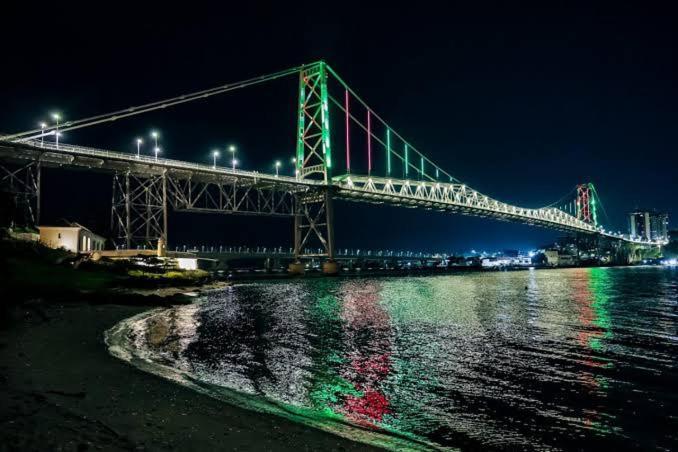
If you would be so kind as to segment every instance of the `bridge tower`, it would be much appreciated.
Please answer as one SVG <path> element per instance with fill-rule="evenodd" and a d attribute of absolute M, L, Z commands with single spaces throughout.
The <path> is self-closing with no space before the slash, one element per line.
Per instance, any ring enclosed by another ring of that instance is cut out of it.
<path fill-rule="evenodd" d="M 577 185 L 576 210 L 576 217 L 580 220 L 590 224 L 597 225 L 597 210 L 595 196 L 595 188 L 591 182 L 586 184 L 581 184 Z"/>
<path fill-rule="evenodd" d="M 323 61 L 306 66 L 300 71 L 296 155 L 296 175 L 298 179 L 320 180 L 324 185 L 297 196 L 295 204 L 294 229 L 294 252 L 296 262 L 290 266 L 290 271 L 295 272 L 303 271 L 301 258 L 322 257 L 328 258 L 322 269 L 327 273 L 336 273 L 336 264 L 333 260 L 334 256 L 334 239 L 331 176 L 332 163 L 327 79 L 328 75 L 327 64 Z"/>

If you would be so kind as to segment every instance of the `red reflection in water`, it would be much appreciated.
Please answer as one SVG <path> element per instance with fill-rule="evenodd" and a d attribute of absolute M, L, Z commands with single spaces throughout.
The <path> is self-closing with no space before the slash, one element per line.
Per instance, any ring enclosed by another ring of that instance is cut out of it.
<path fill-rule="evenodd" d="M 345 321 L 345 332 L 348 342 L 352 348 L 347 357 L 350 364 L 342 373 L 343 377 L 354 385 L 355 389 L 360 392 L 361 396 L 347 395 L 341 410 L 347 418 L 362 425 L 374 427 L 374 422 L 382 422 L 384 415 L 391 413 L 388 399 L 381 388 L 381 382 L 385 380 L 391 370 L 391 331 L 390 318 L 379 302 L 380 285 L 375 283 L 367 283 L 359 290 L 352 289 L 345 293 L 351 294 L 344 299 L 342 317 Z"/>

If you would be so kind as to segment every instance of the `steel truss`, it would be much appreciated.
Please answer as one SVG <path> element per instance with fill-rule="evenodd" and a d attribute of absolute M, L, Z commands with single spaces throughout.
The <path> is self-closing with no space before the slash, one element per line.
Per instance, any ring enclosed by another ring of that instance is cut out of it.
<path fill-rule="evenodd" d="M 330 188 L 306 193 L 298 196 L 294 227 L 294 252 L 295 258 L 306 257 L 326 257 L 330 259 L 334 259 L 333 213 L 332 196 Z M 320 252 L 315 254 L 312 250 L 320 245 Z"/>
<path fill-rule="evenodd" d="M 124 174 L 116 173 L 113 178 L 113 190 L 111 224 L 111 229 L 114 240 L 120 246 L 130 249 L 135 246 L 146 245 L 156 247 L 161 239 L 163 244 L 167 245 L 167 178 L 165 172 L 157 175 L 141 175 L 125 172 Z"/>
<path fill-rule="evenodd" d="M 277 184 L 266 181 L 257 183 L 232 177 L 196 178 L 191 177 L 185 178 L 169 176 L 170 199 L 173 209 L 197 212 L 206 212 L 293 217 L 295 210 L 295 187 L 288 184 Z"/>
<path fill-rule="evenodd" d="M 455 211 L 461 213 L 551 227 L 558 229 L 592 233 L 597 231 L 595 226 L 579 219 L 559 209 L 553 207 L 536 209 L 523 208 L 500 202 L 476 191 L 462 184 L 448 183 L 417 182 L 406 180 L 356 176 L 343 176 L 335 178 L 335 184 L 339 185 L 337 196 L 341 198 L 371 202 L 380 202 L 408 207 L 416 207 L 446 211 Z"/>
<path fill-rule="evenodd" d="M 41 174 L 41 163 L 39 159 L 27 163 L 23 162 L 16 164 L 0 164 L 0 191 L 7 193 L 11 196 L 15 211 L 11 220 L 13 224 L 17 224 L 34 227 L 39 225 L 40 219 L 40 196 Z"/>

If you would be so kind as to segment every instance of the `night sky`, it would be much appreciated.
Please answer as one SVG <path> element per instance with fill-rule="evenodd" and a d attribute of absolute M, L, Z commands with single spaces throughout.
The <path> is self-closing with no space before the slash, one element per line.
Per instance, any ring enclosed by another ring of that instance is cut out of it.
<path fill-rule="evenodd" d="M 15 132 L 32 128 L 56 109 L 67 119 L 75 119 L 156 100 L 324 59 L 397 131 L 455 177 L 487 195 L 518 205 L 536 208 L 557 201 L 578 183 L 595 182 L 609 217 L 600 218 L 611 229 L 626 231 L 626 212 L 640 206 L 669 212 L 671 224 L 678 220 L 678 111 L 677 72 L 678 28 L 673 10 L 627 8 L 621 5 L 572 9 L 486 5 L 474 11 L 458 6 L 438 11 L 430 8 L 370 7 L 338 3 L 332 11 L 304 8 L 253 6 L 243 11 L 224 1 L 220 7 L 148 8 L 84 9 L 3 6 L 0 132 Z M 271 170 L 276 158 L 288 162 L 294 151 L 297 79 L 290 79 L 136 118 L 68 133 L 62 141 L 116 150 L 135 151 L 134 138 L 155 128 L 160 131 L 165 157 L 209 163 L 211 149 L 236 143 L 244 169 Z M 337 247 L 446 250 L 531 248 L 555 239 L 559 233 L 537 228 L 447 214 L 341 202 L 337 206 Z M 50 169 L 44 176 L 44 224 L 66 218 L 83 223 L 104 234 L 109 223 L 111 176 Z M 170 245 L 206 243 L 292 246 L 291 220 L 173 213 L 170 218 Z"/>

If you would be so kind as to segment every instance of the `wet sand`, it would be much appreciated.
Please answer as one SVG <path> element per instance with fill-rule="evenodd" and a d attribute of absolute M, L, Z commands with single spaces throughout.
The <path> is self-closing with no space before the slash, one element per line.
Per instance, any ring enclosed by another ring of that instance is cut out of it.
<path fill-rule="evenodd" d="M 103 337 L 104 331 L 123 319 L 151 308 L 134 306 L 76 304 L 46 306 L 28 304 L 6 312 L 0 334 L 0 450 L 242 450 L 366 450 L 370 447 L 276 417 L 253 412 L 229 405 L 139 370 L 115 358 L 108 353 Z"/>

